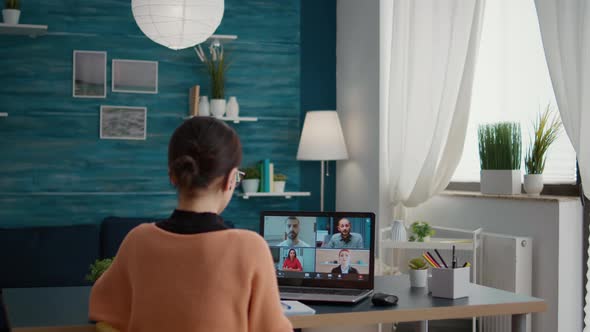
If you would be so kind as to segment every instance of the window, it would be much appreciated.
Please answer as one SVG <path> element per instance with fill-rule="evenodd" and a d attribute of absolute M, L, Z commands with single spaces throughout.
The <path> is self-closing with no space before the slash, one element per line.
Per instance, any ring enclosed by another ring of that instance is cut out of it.
<path fill-rule="evenodd" d="M 533 0 L 487 0 L 478 59 L 476 65 L 469 123 L 462 159 L 453 176 L 452 182 L 480 182 L 480 168 L 478 151 L 477 130 L 479 124 L 506 121 L 520 122 L 523 135 L 523 158 L 529 144 L 532 125 L 538 114 L 549 103 L 557 112 L 557 107 L 544 54 L 535 6 Z M 561 136 L 549 150 L 544 175 L 544 183 L 576 183 L 576 155 L 566 134 L 563 130 Z M 525 170 L 523 161 L 521 170 Z"/>

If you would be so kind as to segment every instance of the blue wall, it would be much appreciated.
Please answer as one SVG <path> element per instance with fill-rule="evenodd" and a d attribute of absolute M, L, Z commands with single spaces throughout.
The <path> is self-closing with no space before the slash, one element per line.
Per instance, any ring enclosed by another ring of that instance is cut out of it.
<path fill-rule="evenodd" d="M 96 223 L 108 215 L 165 217 L 175 207 L 175 193 L 167 178 L 166 150 L 169 137 L 188 112 L 188 88 L 199 83 L 207 94 L 208 83 L 192 50 L 173 51 L 152 42 L 143 35 L 134 22 L 128 0 L 98 0 L 55 2 L 29 0 L 22 3 L 21 24 L 48 24 L 50 34 L 34 39 L 17 36 L 0 36 L 0 66 L 4 69 L 0 79 L 0 112 L 9 112 L 9 117 L 0 119 L 0 226 L 77 224 Z M 259 210 L 311 208 L 319 199 L 319 182 L 311 178 L 310 166 L 295 160 L 302 120 L 302 108 L 335 106 L 335 62 L 327 64 L 333 68 L 310 77 L 306 69 L 314 66 L 315 60 L 301 50 L 311 51 L 300 36 L 311 36 L 318 17 L 313 16 L 311 26 L 306 23 L 312 1 L 250 0 L 229 0 L 218 33 L 238 35 L 238 40 L 227 45 L 233 60 L 225 94 L 237 96 L 242 116 L 259 116 L 260 122 L 233 124 L 241 137 L 244 148 L 244 167 L 266 157 L 272 159 L 277 170 L 288 175 L 287 190 L 311 190 L 315 193 L 310 200 L 258 199 L 243 200 L 236 196 L 223 216 L 235 222 L 238 227 L 257 230 Z M 107 77 L 107 99 L 80 99 L 72 97 L 72 50 L 99 50 L 108 52 Z M 99 105 L 147 106 L 147 141 L 99 140 Z M 118 59 L 159 60 L 159 91 L 158 95 L 116 93 L 110 92 L 111 60 Z M 332 12 L 326 24 L 334 33 L 320 34 L 314 38 L 332 38 L 324 45 L 335 54 L 335 0 L 317 5 L 323 11 Z M 311 83 L 323 77 L 334 87 L 321 93 L 319 100 L 310 93 Z"/>

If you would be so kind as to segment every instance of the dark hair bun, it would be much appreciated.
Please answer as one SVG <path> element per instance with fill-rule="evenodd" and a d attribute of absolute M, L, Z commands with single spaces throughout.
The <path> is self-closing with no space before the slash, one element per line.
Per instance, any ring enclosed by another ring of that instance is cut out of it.
<path fill-rule="evenodd" d="M 199 165 L 191 156 L 187 155 L 183 155 L 172 162 L 170 166 L 173 175 L 175 175 L 178 186 L 188 188 L 195 186 L 200 186 L 204 182 L 202 178 L 199 173 Z"/>

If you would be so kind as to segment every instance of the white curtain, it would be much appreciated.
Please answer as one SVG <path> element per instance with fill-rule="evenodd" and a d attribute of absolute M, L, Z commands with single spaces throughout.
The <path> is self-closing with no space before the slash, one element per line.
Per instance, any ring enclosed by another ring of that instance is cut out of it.
<path fill-rule="evenodd" d="M 394 0 L 390 17 L 385 19 L 391 22 L 391 34 L 383 39 L 386 76 L 382 81 L 386 97 L 382 118 L 386 127 L 385 141 L 386 179 L 390 192 L 390 202 L 395 208 L 395 217 L 404 217 L 405 207 L 415 207 L 443 190 L 447 186 L 462 155 L 468 121 L 475 62 L 481 33 L 484 0 Z"/>
<path fill-rule="evenodd" d="M 586 146 L 590 144 L 590 3 L 586 0 L 535 0 L 543 43 L 553 87 L 565 130 L 575 150 L 585 196 L 590 198 L 590 147 Z M 584 331 L 590 331 L 590 298 L 587 294 L 584 320 L 585 326 Z M 586 284 L 586 290 L 590 290 L 590 284 Z M 590 265 L 590 261 L 586 264 Z"/>

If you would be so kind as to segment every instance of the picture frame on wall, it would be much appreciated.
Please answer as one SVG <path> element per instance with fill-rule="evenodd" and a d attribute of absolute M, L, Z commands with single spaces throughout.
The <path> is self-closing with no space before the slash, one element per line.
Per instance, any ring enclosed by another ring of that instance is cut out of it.
<path fill-rule="evenodd" d="M 158 62 L 156 61 L 133 60 L 121 59 L 112 59 L 112 92 L 158 94 Z"/>
<path fill-rule="evenodd" d="M 147 113 L 147 107 L 121 106 L 101 105 L 100 110 L 100 139 L 140 140 L 146 140 Z"/>
<path fill-rule="evenodd" d="M 106 98 L 107 90 L 106 63 L 107 65 L 107 52 L 103 51 L 93 51 L 73 50 L 73 71 L 72 94 L 74 98 Z"/>

